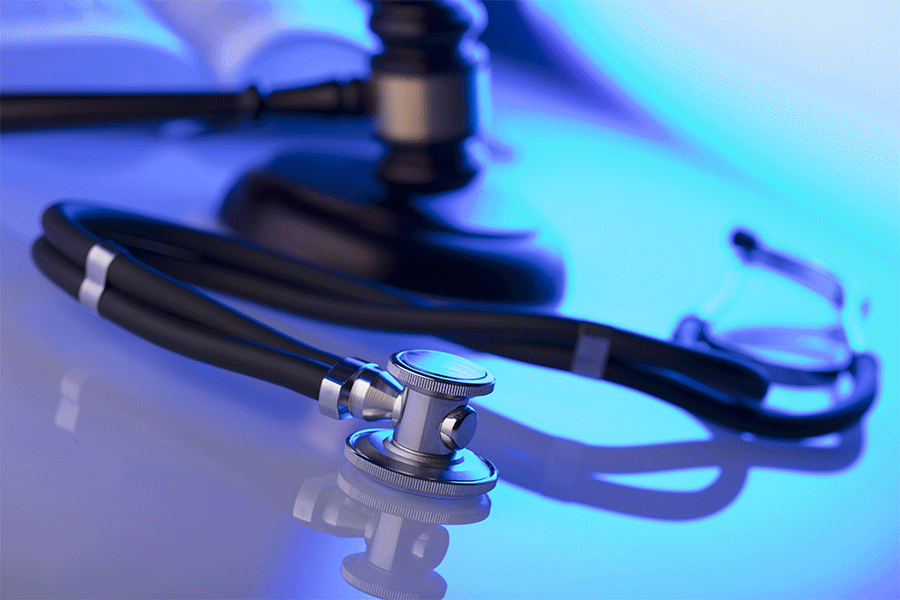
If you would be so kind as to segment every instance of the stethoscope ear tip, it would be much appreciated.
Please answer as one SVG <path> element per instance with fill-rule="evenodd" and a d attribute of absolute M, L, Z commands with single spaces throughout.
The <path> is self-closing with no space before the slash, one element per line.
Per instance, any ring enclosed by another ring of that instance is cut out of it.
<path fill-rule="evenodd" d="M 738 227 L 733 230 L 732 231 L 730 236 L 731 244 L 737 248 L 743 249 L 747 251 L 751 251 L 756 249 L 761 245 L 757 236 L 750 230 L 742 227 Z"/>

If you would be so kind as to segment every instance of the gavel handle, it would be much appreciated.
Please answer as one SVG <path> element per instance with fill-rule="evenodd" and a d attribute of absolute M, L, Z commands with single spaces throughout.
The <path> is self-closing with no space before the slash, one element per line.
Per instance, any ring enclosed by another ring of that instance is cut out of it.
<path fill-rule="evenodd" d="M 25 130 L 161 119 L 169 119 L 218 115 L 258 119 L 262 114 L 274 112 L 339 116 L 365 114 L 369 106 L 366 81 L 352 80 L 348 82 L 333 81 L 311 86 L 275 91 L 263 97 L 254 85 L 239 93 L 198 92 L 186 93 L 140 93 L 118 94 L 95 93 L 79 94 L 0 94 L 0 131 Z"/>

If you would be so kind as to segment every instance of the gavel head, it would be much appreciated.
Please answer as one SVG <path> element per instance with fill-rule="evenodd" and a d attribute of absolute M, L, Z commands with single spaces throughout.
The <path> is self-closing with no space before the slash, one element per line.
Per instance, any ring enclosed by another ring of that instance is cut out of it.
<path fill-rule="evenodd" d="M 375 135 L 386 143 L 387 150 L 378 167 L 378 175 L 391 187 L 413 193 L 445 191 L 466 186 L 478 172 L 478 163 L 467 148 L 467 143 L 479 130 L 479 98 L 486 101 L 487 70 L 487 50 L 477 39 L 486 24 L 486 15 L 483 5 L 472 0 L 375 1 L 370 24 L 372 30 L 383 41 L 384 51 L 373 57 L 371 78 Z"/>

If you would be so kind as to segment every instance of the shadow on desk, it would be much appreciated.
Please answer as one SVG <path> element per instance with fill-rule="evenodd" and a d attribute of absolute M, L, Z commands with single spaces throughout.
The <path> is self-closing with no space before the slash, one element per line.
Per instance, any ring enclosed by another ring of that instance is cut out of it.
<path fill-rule="evenodd" d="M 479 431 L 472 448 L 491 459 L 498 468 L 502 479 L 549 497 L 625 514 L 663 520 L 686 520 L 703 518 L 724 509 L 740 495 L 752 467 L 757 467 L 813 473 L 834 473 L 849 467 L 861 454 L 864 444 L 861 425 L 818 439 L 828 445 L 809 445 L 803 442 L 765 439 L 706 423 L 712 437 L 706 440 L 635 446 L 595 446 L 568 439 L 555 437 L 509 420 L 483 407 L 478 407 Z M 718 477 L 706 487 L 693 491 L 647 489 L 604 480 L 604 476 L 675 471 L 711 467 L 719 469 Z"/>

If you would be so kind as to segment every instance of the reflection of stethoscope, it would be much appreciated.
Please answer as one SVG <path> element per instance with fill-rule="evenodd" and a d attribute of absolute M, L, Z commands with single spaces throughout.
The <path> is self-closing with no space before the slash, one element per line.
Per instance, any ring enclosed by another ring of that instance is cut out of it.
<path fill-rule="evenodd" d="M 444 558 L 451 540 L 445 525 L 464 525 L 476 523 L 488 517 L 492 505 L 486 494 L 465 498 L 441 499 L 426 498 L 390 488 L 365 477 L 357 470 L 345 464 L 338 472 L 304 481 L 295 502 L 293 515 L 303 526 L 341 537 L 360 537 L 365 539 L 365 551 L 347 556 L 341 563 L 341 574 L 347 582 L 363 592 L 381 598 L 444 598 L 448 583 L 435 570 Z"/>
<path fill-rule="evenodd" d="M 82 405 L 86 413 L 76 426 L 81 434 L 90 437 L 97 426 L 113 427 L 124 445 L 152 441 L 153 446 L 173 455 L 180 466 L 189 465 L 206 475 L 223 480 L 279 510 L 292 514 L 302 525 L 340 538 L 356 537 L 365 539 L 365 552 L 351 554 L 341 561 L 340 572 L 347 582 L 377 597 L 441 597 L 447 585 L 437 569 L 451 541 L 445 525 L 472 524 L 488 517 L 491 503 L 486 495 L 464 498 L 435 499 L 395 490 L 375 482 L 347 464 L 326 476 L 321 473 L 338 468 L 329 451 L 327 459 L 317 448 L 289 445 L 283 455 L 275 449 L 291 441 L 273 436 L 264 441 L 265 452 L 245 443 L 242 412 L 238 422 L 231 416 L 211 427 L 208 421 L 187 419 L 148 399 L 172 392 L 171 383 L 147 379 L 155 367 L 126 352 L 101 368 L 96 362 L 101 354 L 81 349 L 64 363 L 69 370 L 62 378 L 60 407 Z M 862 428 L 851 427 L 826 446 L 758 439 L 707 424 L 713 439 L 634 446 L 597 446 L 549 435 L 482 408 L 478 449 L 491 456 L 509 482 L 554 498 L 644 518 L 678 520 L 702 518 L 724 508 L 739 495 L 751 469 L 760 468 L 822 473 L 836 472 L 852 465 L 862 449 Z M 717 467 L 721 475 L 707 487 L 691 491 L 655 489 L 607 480 L 606 475 Z M 236 441 L 220 434 L 232 426 L 242 436 Z M 75 419 L 62 424 L 58 417 L 56 426 L 75 433 Z M 311 414 L 307 434 L 322 433 Z M 212 406 L 219 400 L 200 393 L 200 401 Z M 267 412 L 266 407 L 255 405 L 255 411 Z M 233 402 L 241 395 L 231 393 Z"/>
<path fill-rule="evenodd" d="M 476 496 L 494 487 L 498 473 L 492 464 L 465 448 L 474 434 L 477 418 L 467 401 L 493 390 L 494 379 L 483 367 L 446 353 L 419 350 L 394 354 L 386 372 L 373 363 L 329 354 L 273 330 L 201 294 L 194 285 L 248 299 L 310 317 L 360 327 L 438 335 L 479 350 L 616 383 L 656 396 L 709 420 L 758 435 L 791 438 L 817 436 L 847 428 L 859 420 L 874 400 L 877 386 L 877 361 L 871 354 L 857 354 L 831 375 L 849 374 L 854 380 L 853 390 L 825 410 L 809 414 L 792 414 L 764 406 L 769 381 L 783 381 L 763 360 L 706 336 L 688 338 L 686 325 L 678 330 L 674 344 L 604 325 L 557 316 L 448 305 L 286 258 L 238 240 L 128 213 L 64 202 L 50 207 L 43 215 L 44 236 L 34 244 L 32 255 L 41 272 L 92 311 L 165 348 L 208 363 L 268 381 L 318 399 L 321 412 L 335 418 L 391 419 L 395 428 L 362 431 L 350 436 L 344 455 L 361 470 L 392 485 L 420 493 L 448 496 Z M 807 285 L 818 292 L 828 277 L 796 260 L 764 248 L 750 235 L 734 237 L 752 263 L 794 266 L 775 269 L 798 279 L 820 283 Z"/>

